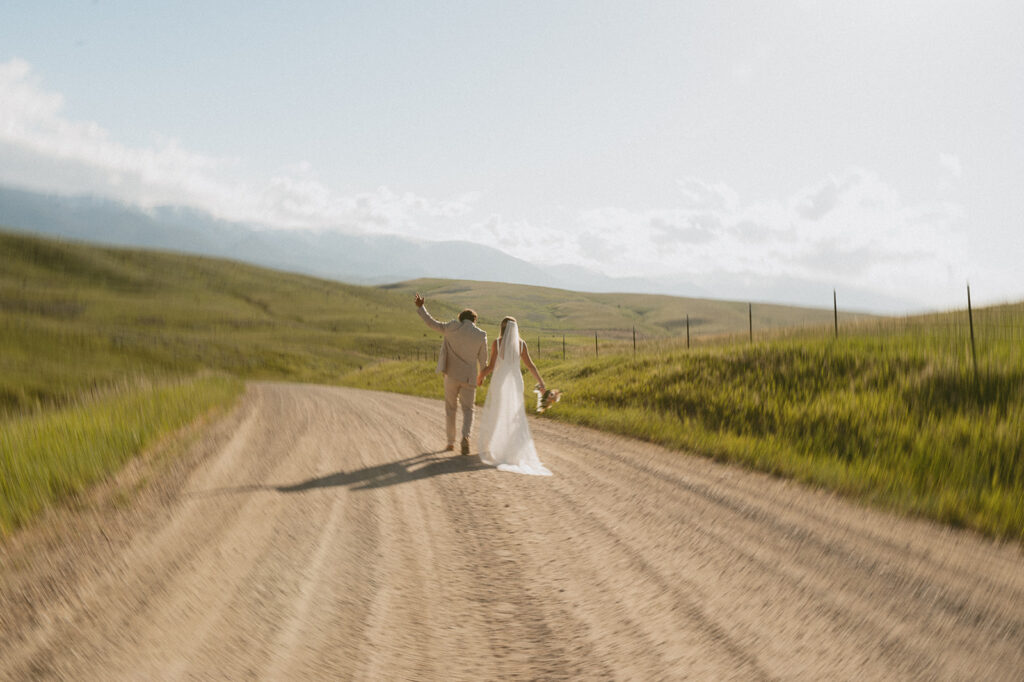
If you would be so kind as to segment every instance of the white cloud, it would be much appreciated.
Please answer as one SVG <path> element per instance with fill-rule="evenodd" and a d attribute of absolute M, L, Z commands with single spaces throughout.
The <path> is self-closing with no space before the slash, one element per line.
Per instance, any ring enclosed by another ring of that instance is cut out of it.
<path fill-rule="evenodd" d="M 842 179 L 831 176 L 825 181 L 813 187 L 801 190 L 795 197 L 795 210 L 803 219 L 817 222 L 838 206 L 841 196 L 863 180 L 859 173 L 852 172 Z"/>
<path fill-rule="evenodd" d="M 695 178 L 685 178 L 676 182 L 681 192 L 682 204 L 685 208 L 698 209 L 734 209 L 738 202 L 738 196 L 735 191 L 723 183 L 710 184 Z"/>
<path fill-rule="evenodd" d="M 936 288 L 959 288 L 963 280 L 966 238 L 962 230 L 962 209 L 950 203 L 906 204 L 895 190 L 867 170 L 854 169 L 798 190 L 786 200 L 743 204 L 735 191 L 723 185 L 710 185 L 691 179 L 679 183 L 685 190 L 679 207 L 639 210 L 610 207 L 581 211 L 556 241 L 525 224 L 518 224 L 520 249 L 510 244 L 508 250 L 519 257 L 550 264 L 565 262 L 590 267 L 618 276 L 708 276 L 729 273 L 760 278 L 815 281 L 868 289 L 909 300 L 932 301 Z"/>
<path fill-rule="evenodd" d="M 56 190 L 98 192 L 107 189 L 122 198 L 144 205 L 151 205 L 182 197 L 189 198 L 188 204 L 210 203 L 212 199 L 229 195 L 240 188 L 219 177 L 233 162 L 186 151 L 173 139 L 158 139 L 152 148 L 131 148 L 116 142 L 98 123 L 69 121 L 61 115 L 64 103 L 62 95 L 41 90 L 27 63 L 17 59 L 0 65 L 0 143 L 4 152 L 20 160 L 19 169 L 24 182 L 35 185 L 48 184 Z"/>
<path fill-rule="evenodd" d="M 275 227 L 345 228 L 414 233 L 425 238 L 435 236 L 427 229 L 431 223 L 461 217 L 470 212 L 478 197 L 472 193 L 439 202 L 409 193 L 396 193 L 383 187 L 374 192 L 351 196 L 339 195 L 319 180 L 308 162 L 290 164 L 260 186 L 238 180 L 242 172 L 239 160 L 215 157 L 185 149 L 177 140 L 157 137 L 151 147 L 132 147 L 119 143 L 99 123 L 71 121 L 63 115 L 64 99 L 60 94 L 43 90 L 27 62 L 17 59 L 0 64 L 0 159 L 0 183 L 66 194 L 97 194 L 145 207 L 169 204 L 200 208 L 224 219 L 260 223 Z"/>

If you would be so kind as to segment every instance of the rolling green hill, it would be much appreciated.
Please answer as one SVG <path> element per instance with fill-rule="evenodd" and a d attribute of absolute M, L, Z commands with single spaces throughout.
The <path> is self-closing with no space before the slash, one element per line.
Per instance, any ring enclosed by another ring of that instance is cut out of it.
<path fill-rule="evenodd" d="M 685 335 L 688 316 L 693 340 L 728 335 L 747 335 L 749 326 L 748 303 L 644 294 L 599 294 L 490 282 L 456 282 L 438 279 L 422 279 L 385 286 L 381 289 L 412 295 L 417 290 L 431 301 L 437 301 L 455 308 L 472 307 L 479 313 L 484 324 L 493 324 L 507 315 L 516 317 L 528 339 L 537 334 L 560 335 L 582 335 L 597 332 L 603 337 L 624 339 L 630 336 L 634 326 L 640 336 L 656 339 Z M 833 325 L 833 310 L 754 303 L 752 310 L 754 330 L 757 334 L 782 328 Z M 839 312 L 840 325 L 874 319 L 870 314 Z"/>
<path fill-rule="evenodd" d="M 193 374 L 201 370 L 221 371 L 238 377 L 334 382 L 340 374 L 379 358 L 408 354 L 425 329 L 410 327 L 411 302 L 395 293 L 334 283 L 225 261 L 164 253 L 101 248 L 0 233 L 0 345 L 0 413 L 10 416 L 75 402 L 78 396 L 138 376 L 163 378 Z"/>
<path fill-rule="evenodd" d="M 463 307 L 472 306 L 481 314 L 481 325 L 493 336 L 502 315 L 516 315 L 528 340 L 545 333 L 553 339 L 599 331 L 602 341 L 628 338 L 634 322 L 642 339 L 665 339 L 685 333 L 685 318 L 689 313 L 694 339 L 747 331 L 747 304 L 645 295 L 589 294 L 507 284 L 426 280 L 378 288 L 358 287 L 221 260 L 159 252 L 104 248 L 0 232 L 0 348 L 0 415 L 12 416 L 76 402 L 77 397 L 137 376 L 170 378 L 212 369 L 238 377 L 336 383 L 345 372 L 385 359 L 434 356 L 438 337 L 419 322 L 412 305 L 412 291 L 421 290 L 428 298 L 428 309 L 438 318 L 451 318 Z M 753 306 L 756 332 L 801 324 L 831 324 L 832 311 L 762 305 Z"/>

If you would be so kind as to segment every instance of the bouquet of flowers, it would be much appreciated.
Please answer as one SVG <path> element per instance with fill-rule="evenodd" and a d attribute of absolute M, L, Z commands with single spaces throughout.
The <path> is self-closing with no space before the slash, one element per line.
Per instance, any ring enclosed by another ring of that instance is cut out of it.
<path fill-rule="evenodd" d="M 537 396 L 536 413 L 543 413 L 550 407 L 561 399 L 562 392 L 557 389 L 547 389 L 542 391 L 538 383 L 535 387 L 534 392 Z"/>

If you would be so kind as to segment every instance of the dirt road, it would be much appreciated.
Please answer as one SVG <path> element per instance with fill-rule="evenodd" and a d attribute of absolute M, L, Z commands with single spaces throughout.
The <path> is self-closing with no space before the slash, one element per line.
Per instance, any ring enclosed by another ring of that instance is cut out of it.
<path fill-rule="evenodd" d="M 519 476 L 481 466 L 477 458 L 438 452 L 443 432 L 441 403 L 412 397 L 310 386 L 253 384 L 237 412 L 209 430 L 182 456 L 125 473 L 140 482 L 158 473 L 134 502 L 105 504 L 72 514 L 57 535 L 32 531 L 2 547 L 0 674 L 2 678 L 131 679 L 323 678 L 390 679 L 1020 679 L 1024 674 L 1024 560 L 1018 548 L 993 544 L 974 535 L 872 511 L 794 484 L 597 432 L 532 419 L 537 447 L 553 478 Z"/>

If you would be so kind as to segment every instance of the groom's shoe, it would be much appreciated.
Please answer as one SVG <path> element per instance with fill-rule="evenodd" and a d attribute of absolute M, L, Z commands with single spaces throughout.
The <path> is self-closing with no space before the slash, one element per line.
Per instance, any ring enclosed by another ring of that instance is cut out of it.
<path fill-rule="evenodd" d="M 470 446 L 468 438 L 463 438 L 461 442 L 461 455 L 470 455 Z"/>

